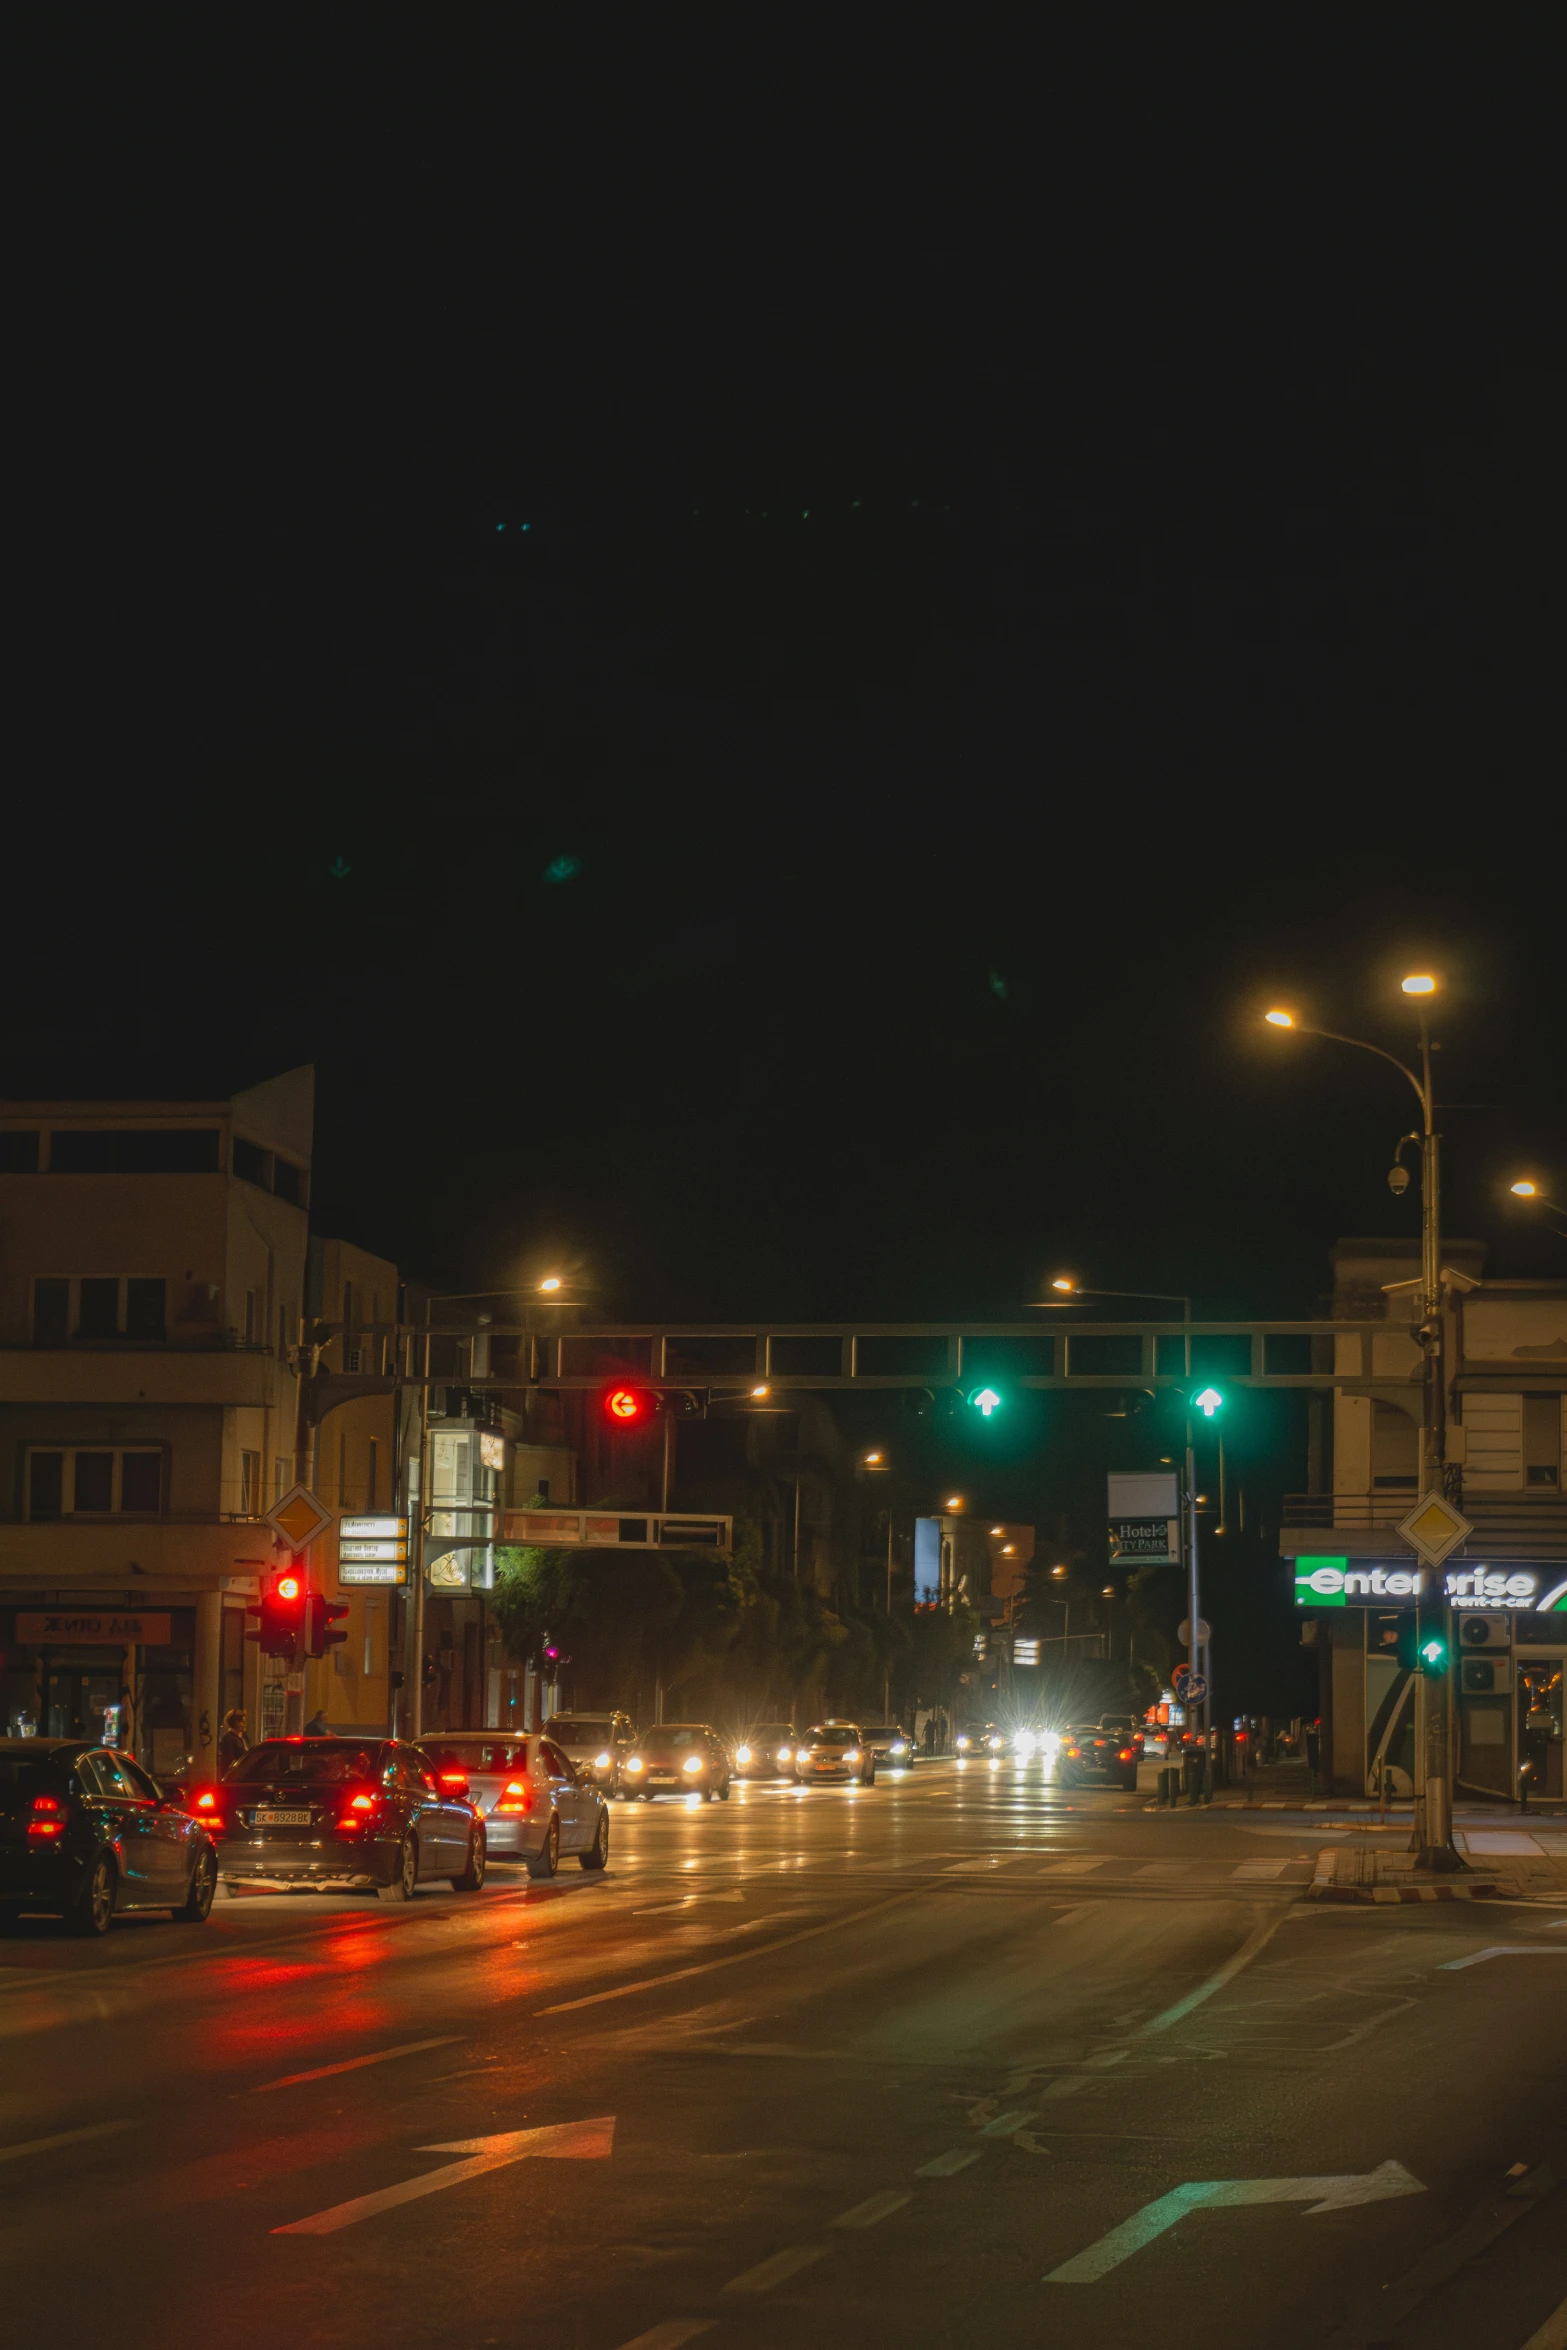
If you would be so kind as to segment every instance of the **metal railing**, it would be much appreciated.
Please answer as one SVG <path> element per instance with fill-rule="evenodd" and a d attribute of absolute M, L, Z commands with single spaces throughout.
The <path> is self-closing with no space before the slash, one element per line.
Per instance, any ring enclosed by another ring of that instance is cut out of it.
<path fill-rule="evenodd" d="M 1452 1497 L 1476 1531 L 1462 1547 L 1464 1555 L 1480 1556 L 1491 1550 L 1522 1558 L 1567 1556 L 1567 1494 L 1556 1491 L 1497 1493 L 1466 1490 Z M 1413 1486 L 1402 1490 L 1347 1493 L 1285 1494 L 1282 1507 L 1282 1526 L 1358 1533 L 1395 1528 L 1415 1507 L 1420 1496 Z"/>

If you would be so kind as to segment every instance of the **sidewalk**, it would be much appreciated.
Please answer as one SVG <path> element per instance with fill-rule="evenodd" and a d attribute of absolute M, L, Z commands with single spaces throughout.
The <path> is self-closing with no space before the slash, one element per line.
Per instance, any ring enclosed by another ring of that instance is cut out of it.
<path fill-rule="evenodd" d="M 1306 1899 L 1386 1905 L 1485 1899 L 1567 1906 L 1567 1830 L 1561 1823 L 1541 1824 L 1538 1831 L 1528 1827 L 1455 1827 L 1453 1842 L 1468 1864 L 1468 1874 L 1441 1876 L 1417 1870 L 1415 1854 L 1337 1845 L 1321 1851 Z"/>

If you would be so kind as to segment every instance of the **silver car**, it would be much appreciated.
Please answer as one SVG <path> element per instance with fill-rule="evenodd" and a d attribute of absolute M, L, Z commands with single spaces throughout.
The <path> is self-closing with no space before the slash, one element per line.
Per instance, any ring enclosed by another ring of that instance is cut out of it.
<path fill-rule="evenodd" d="M 523 1860 L 533 1878 L 552 1878 L 563 1856 L 574 1856 L 585 1871 L 603 1870 L 608 1861 L 610 1837 L 609 1807 L 590 1773 L 579 1770 L 550 1738 L 538 1734 L 518 1736 L 497 1732 L 443 1732 L 422 1742 L 444 1786 L 462 1779 L 467 1796 L 484 1818 L 489 1861 Z"/>
<path fill-rule="evenodd" d="M 623 1794 L 623 1765 L 636 1743 L 637 1733 L 630 1716 L 621 1710 L 552 1716 L 544 1725 L 544 1735 L 551 1739 L 579 1769 L 585 1770 L 610 1794 Z"/>

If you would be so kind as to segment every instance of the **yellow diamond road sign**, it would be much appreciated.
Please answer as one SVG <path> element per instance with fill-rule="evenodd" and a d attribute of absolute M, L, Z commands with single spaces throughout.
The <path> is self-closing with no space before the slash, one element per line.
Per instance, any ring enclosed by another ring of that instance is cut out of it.
<path fill-rule="evenodd" d="M 1473 1530 L 1471 1523 L 1450 1503 L 1438 1493 L 1432 1492 L 1425 1495 L 1398 1528 L 1429 1566 L 1438 1567 Z"/>
<path fill-rule="evenodd" d="M 296 1484 L 281 1497 L 267 1516 L 267 1521 L 277 1530 L 292 1552 L 303 1552 L 333 1521 L 332 1513 L 306 1485 Z"/>

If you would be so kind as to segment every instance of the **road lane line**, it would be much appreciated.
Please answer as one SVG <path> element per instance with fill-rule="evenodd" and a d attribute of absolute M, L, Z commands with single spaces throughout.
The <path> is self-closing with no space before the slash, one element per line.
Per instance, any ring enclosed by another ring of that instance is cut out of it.
<path fill-rule="evenodd" d="M 130 2119 L 97 2124 L 47 2136 L 36 2140 L 0 2149 L 0 2163 L 44 2152 L 55 2148 L 121 2132 L 135 2126 Z"/>
<path fill-rule="evenodd" d="M 1257 1956 L 1277 1931 L 1284 1917 L 1292 1913 L 1286 1909 L 1277 1917 L 1255 1929 L 1236 1953 L 1193 1991 L 1153 2018 L 1132 2036 L 1140 2041 L 1170 2028 L 1225 1986 Z"/>
<path fill-rule="evenodd" d="M 858 1922 L 920 1898 L 919 1891 L 911 1891 L 865 1909 L 787 1937 L 651 1978 L 646 1978 L 569 2002 L 557 2003 L 534 2013 L 540 2017 L 575 2011 L 773 1954 L 824 1934 L 842 1931 Z"/>
<path fill-rule="evenodd" d="M 1042 2093 L 1044 2098 L 1050 2100 L 1059 2099 L 1077 2093 L 1090 2085 L 1089 2076 L 1079 2073 L 1060 2077 L 1045 2088 Z"/>
<path fill-rule="evenodd" d="M 980 2159 L 980 2151 L 975 2148 L 959 2148 L 946 2151 L 918 2169 L 914 2175 L 918 2177 L 946 2178 L 953 2175 Z"/>
<path fill-rule="evenodd" d="M 1529 2339 L 1521 2350 L 1567 2350 L 1567 2299 L 1558 2308 Z"/>
<path fill-rule="evenodd" d="M 268 2093 L 284 2087 L 331 2077 L 443 2046 L 457 2044 L 463 2035 L 447 2035 L 381 2051 L 310 2070 L 298 2072 L 258 2086 L 250 2094 Z"/>
<path fill-rule="evenodd" d="M 1054 1877 L 1086 1874 L 1107 1864 L 1108 1856 L 1098 1856 L 1058 1860 L 1035 1872 L 1040 1877 Z"/>
<path fill-rule="evenodd" d="M 414 2152 L 466 2152 L 466 2158 L 376 2192 L 353 2199 L 270 2231 L 274 2235 L 322 2235 L 335 2232 L 383 2211 L 532 2157 L 567 2159 L 608 2158 L 613 2146 L 614 2118 L 605 2116 L 582 2122 L 501 2133 L 484 2138 L 416 2148 Z"/>
<path fill-rule="evenodd" d="M 1490 1946 L 1452 1961 L 1442 1963 L 1441 1971 L 1460 1971 L 1495 1958 L 1511 1955 L 1535 1955 L 1567 1957 L 1567 1948 L 1559 1946 L 1530 1945 L 1526 1946 Z"/>
<path fill-rule="evenodd" d="M 884 2190 L 840 2215 L 829 2224 L 837 2228 L 863 2229 L 871 2227 L 914 2200 L 910 2194 Z"/>
<path fill-rule="evenodd" d="M 787 2247 L 730 2281 L 722 2288 L 725 2292 L 764 2293 L 827 2254 L 830 2247 L 823 2245 Z"/>
<path fill-rule="evenodd" d="M 1239 1863 L 1231 1872 L 1231 1881 L 1236 1882 L 1268 1881 L 1277 1880 L 1289 1866 L 1294 1865 L 1289 1859 L 1273 1860 L 1250 1860 Z"/>
<path fill-rule="evenodd" d="M 681 2346 L 714 2327 L 718 2321 L 712 2319 L 690 2320 L 675 2319 L 664 2321 L 620 2346 L 620 2350 L 681 2350 Z"/>
<path fill-rule="evenodd" d="M 985 2126 L 979 2134 L 984 2138 L 1007 2137 L 1037 2118 L 1037 2110 L 1029 2109 L 1004 2113 Z"/>

